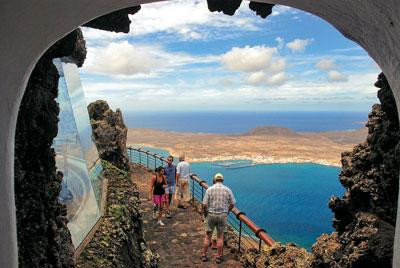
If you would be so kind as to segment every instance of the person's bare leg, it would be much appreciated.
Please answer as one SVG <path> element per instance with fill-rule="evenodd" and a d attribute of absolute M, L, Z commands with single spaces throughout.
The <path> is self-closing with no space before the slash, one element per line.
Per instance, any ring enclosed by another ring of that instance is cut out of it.
<path fill-rule="evenodd" d="M 203 249 L 203 256 L 206 256 L 208 250 L 209 244 L 211 240 L 211 238 L 212 232 L 206 232 L 206 235 L 204 240 Z"/>
<path fill-rule="evenodd" d="M 222 253 L 223 247 L 224 236 L 223 233 L 221 234 L 218 233 L 217 236 L 217 252 L 219 257 L 222 257 Z"/>
<path fill-rule="evenodd" d="M 162 215 L 163 206 L 162 203 L 164 202 L 160 202 L 159 206 L 159 210 L 158 221 L 161 221 Z"/>
<path fill-rule="evenodd" d="M 172 195 L 169 194 L 167 195 L 166 195 L 168 199 L 165 203 L 167 213 L 170 213 L 170 196 Z"/>

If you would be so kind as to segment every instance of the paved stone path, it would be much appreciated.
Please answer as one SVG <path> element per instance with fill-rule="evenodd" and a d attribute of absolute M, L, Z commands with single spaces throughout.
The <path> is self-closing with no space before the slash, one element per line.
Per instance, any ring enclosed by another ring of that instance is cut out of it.
<path fill-rule="evenodd" d="M 144 234 L 148 247 L 154 252 L 160 255 L 159 267 L 173 267 L 177 268 L 184 267 L 241 267 L 240 262 L 235 260 L 233 255 L 228 248 L 224 248 L 224 258 L 222 263 L 218 265 L 215 262 L 216 250 L 209 249 L 208 255 L 209 261 L 203 263 L 200 258 L 204 235 L 204 230 L 202 216 L 191 207 L 184 209 L 179 209 L 174 205 L 172 211 L 172 218 L 168 219 L 164 217 L 162 220 L 166 225 L 162 227 L 156 224 L 156 220 L 152 219 L 152 202 L 147 200 L 148 194 L 149 184 L 151 177 L 151 173 L 136 167 L 133 172 L 132 176 L 132 180 L 138 185 L 142 206 Z"/>

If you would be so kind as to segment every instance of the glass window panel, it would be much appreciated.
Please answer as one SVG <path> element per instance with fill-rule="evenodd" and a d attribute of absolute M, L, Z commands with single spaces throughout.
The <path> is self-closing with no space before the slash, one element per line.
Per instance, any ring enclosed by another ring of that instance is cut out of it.
<path fill-rule="evenodd" d="M 67 206 L 67 216 L 69 220 L 68 227 L 71 233 L 74 246 L 77 247 L 83 240 L 100 217 L 100 207 L 102 188 L 101 172 L 102 170 L 101 161 L 98 161 L 98 152 L 91 138 L 92 133 L 87 108 L 80 81 L 76 65 L 72 64 L 64 63 L 59 59 L 55 59 L 54 62 L 60 74 L 59 85 L 59 95 L 57 99 L 60 105 L 59 124 L 59 131 L 57 136 L 54 141 L 53 146 L 56 152 L 56 159 L 57 169 L 64 174 L 59 201 Z"/>

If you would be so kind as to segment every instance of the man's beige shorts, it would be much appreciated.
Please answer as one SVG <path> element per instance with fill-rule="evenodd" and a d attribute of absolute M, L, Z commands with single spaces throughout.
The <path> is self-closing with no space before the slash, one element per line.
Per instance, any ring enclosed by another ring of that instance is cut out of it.
<path fill-rule="evenodd" d="M 176 199 L 180 201 L 184 201 L 186 202 L 190 201 L 191 197 L 190 198 L 189 187 L 189 181 L 190 180 L 181 178 L 180 180 L 179 178 L 179 186 L 176 193 Z"/>
<path fill-rule="evenodd" d="M 216 214 L 208 213 L 208 214 L 204 221 L 205 225 L 206 232 L 212 232 L 215 228 L 217 231 L 217 235 L 219 235 L 225 233 L 227 228 L 227 215 L 226 213 Z"/>

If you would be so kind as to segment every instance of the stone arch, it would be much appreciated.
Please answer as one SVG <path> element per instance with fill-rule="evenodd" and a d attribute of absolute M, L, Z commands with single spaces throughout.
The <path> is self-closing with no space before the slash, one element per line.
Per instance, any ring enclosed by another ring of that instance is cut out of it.
<path fill-rule="evenodd" d="M 77 27 L 97 17 L 116 10 L 159 0 L 81 0 L 59 1 L 44 0 L 40 2 L 19 0 L 9 1 L 0 3 L 0 16 L 2 20 L 0 31 L 2 38 L 0 45 L 0 88 L 1 92 L 0 105 L 0 173 L 0 235 L 4 243 L 0 243 L 0 267 L 17 267 L 16 229 L 13 178 L 14 156 L 14 139 L 16 122 L 19 106 L 30 74 L 35 64 L 47 48 Z M 287 0 L 258 0 L 256 1 L 290 6 L 313 14 L 325 20 L 334 26 L 345 36 L 362 46 L 378 64 L 386 75 L 395 96 L 397 107 L 400 107 L 400 37 L 400 3 L 396 0 Z M 393 267 L 400 267 L 400 224 L 397 224 L 395 242 Z M 398 212 L 397 219 L 400 221 Z"/>

